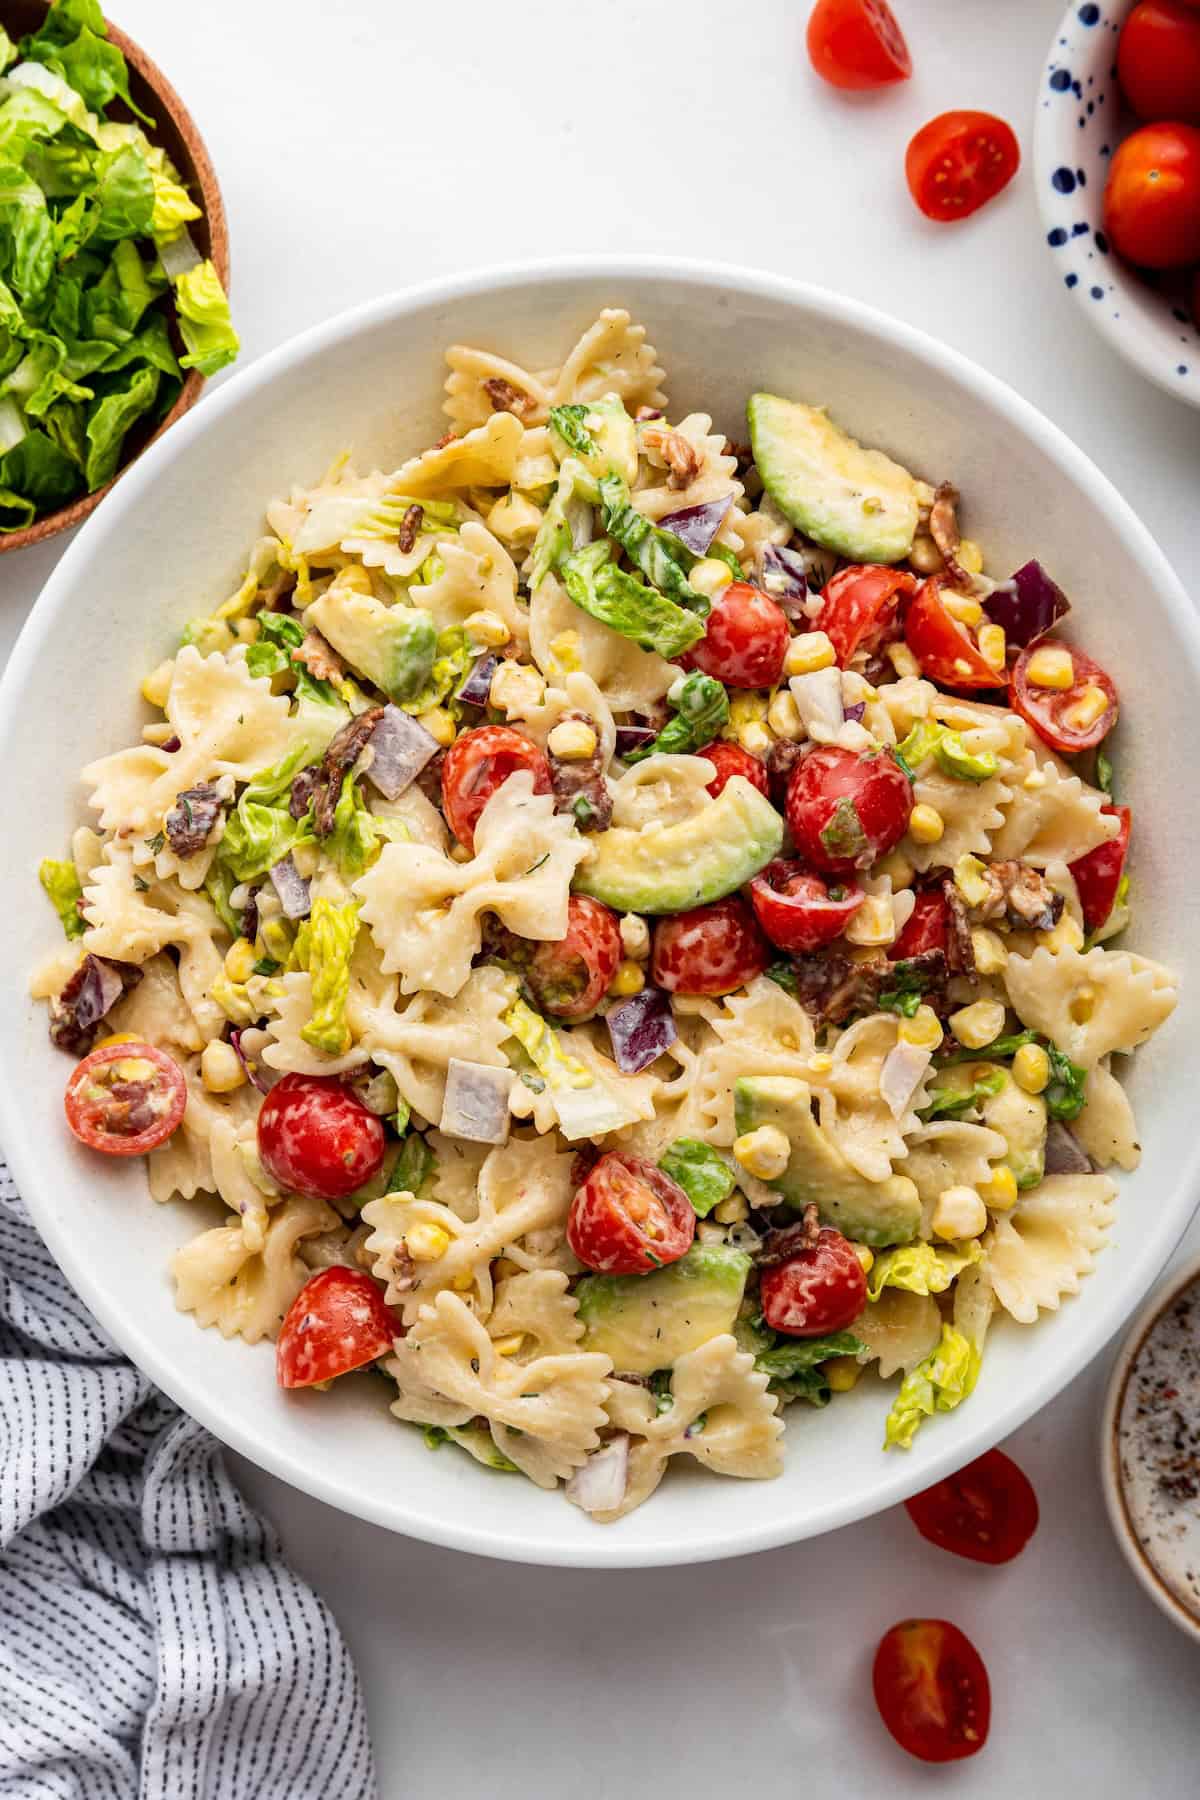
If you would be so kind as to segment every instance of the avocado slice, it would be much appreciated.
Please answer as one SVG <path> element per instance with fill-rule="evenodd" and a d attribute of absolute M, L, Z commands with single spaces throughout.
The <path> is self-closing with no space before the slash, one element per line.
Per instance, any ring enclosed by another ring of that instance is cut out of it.
<path fill-rule="evenodd" d="M 783 1076 L 751 1076 L 738 1079 L 734 1088 L 735 1125 L 739 1136 L 767 1124 L 779 1127 L 791 1142 L 791 1157 L 782 1176 L 768 1184 L 779 1192 L 787 1204 L 798 1210 L 815 1201 L 822 1219 L 850 1238 L 876 1247 L 905 1242 L 917 1235 L 923 1211 L 916 1186 L 908 1177 L 893 1175 L 882 1182 L 871 1182 L 856 1172 L 818 1126 L 811 1109 L 811 1092 L 806 1082 Z"/>
<path fill-rule="evenodd" d="M 598 899 L 617 910 L 653 914 L 672 914 L 715 901 L 738 889 L 778 854 L 782 841 L 783 821 L 768 801 L 744 777 L 734 776 L 710 805 L 703 806 L 691 817 L 652 833 L 618 826 L 592 836 L 593 856 L 575 875 L 574 890 Z"/>
<path fill-rule="evenodd" d="M 980 1060 L 945 1069 L 939 1079 L 940 1085 L 953 1092 L 969 1092 L 986 1078 L 999 1084 L 994 1094 L 980 1096 L 977 1103 L 983 1124 L 1003 1136 L 1008 1150 L 999 1165 L 1011 1169 L 1019 1189 L 1023 1190 L 1037 1185 L 1043 1179 L 1048 1116 L 1045 1102 L 1040 1095 L 1028 1094 L 1017 1085 L 1004 1064 Z"/>
<path fill-rule="evenodd" d="M 679 1261 L 649 1275 L 618 1276 L 588 1275 L 575 1288 L 579 1322 L 585 1327 L 581 1348 L 610 1355 L 615 1372 L 647 1375 L 673 1365 L 679 1357 L 718 1336 L 732 1331 L 740 1307 L 751 1262 L 747 1253 L 727 1246 L 694 1244 Z"/>
<path fill-rule="evenodd" d="M 910 555 L 918 521 L 918 485 L 912 475 L 880 451 L 867 449 L 833 423 L 823 409 L 756 392 L 748 403 L 748 419 L 756 466 L 769 496 L 789 520 L 815 542 L 859 562 L 894 563 Z"/>
<path fill-rule="evenodd" d="M 426 611 L 401 605 L 387 606 L 372 596 L 339 586 L 337 582 L 310 604 L 303 617 L 318 629 L 338 653 L 360 673 L 400 704 L 418 698 L 430 680 L 437 649 L 437 636 L 432 616 Z"/>

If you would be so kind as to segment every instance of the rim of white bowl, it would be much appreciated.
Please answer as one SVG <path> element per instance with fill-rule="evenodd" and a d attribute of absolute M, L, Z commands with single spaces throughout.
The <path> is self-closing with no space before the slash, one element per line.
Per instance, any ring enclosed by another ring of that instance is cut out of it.
<path fill-rule="evenodd" d="M 533 1548 L 490 1529 L 485 1517 L 463 1524 L 408 1509 L 401 1498 L 384 1504 L 341 1484 L 336 1475 L 290 1456 L 225 1421 L 212 1390 L 171 1364 L 137 1320 L 118 1313 L 91 1272 L 81 1239 L 37 1199 L 40 1182 L 37 1146 L 26 1132 L 18 1079 L 0 1079 L 0 1140 L 35 1223 L 63 1272 L 116 1344 L 179 1406 L 246 1459 L 336 1509 L 422 1541 L 483 1556 L 544 1565 L 613 1569 L 691 1564 L 768 1550 L 842 1527 L 899 1503 L 993 1447 L 1054 1398 L 1103 1348 L 1151 1286 L 1191 1219 L 1188 1215 L 1131 1282 L 1127 1309 L 1095 1321 L 1070 1354 L 1040 1371 L 972 1428 L 967 1409 L 962 1430 L 918 1464 L 881 1458 L 879 1482 L 868 1496 L 853 1500 L 832 1496 L 796 1529 L 786 1523 L 722 1530 L 720 1504 L 712 1505 L 713 1530 L 680 1548 L 667 1542 L 623 1547 L 618 1527 L 575 1544 Z M 351 333 L 403 318 L 417 308 L 485 293 L 496 295 L 543 282 L 588 281 L 676 281 L 814 309 L 863 329 L 880 343 L 939 367 L 1042 448 L 1131 539 L 1181 633 L 1192 642 L 1192 672 L 1200 689 L 1200 622 L 1166 557 L 1121 494 L 1062 431 L 1000 379 L 913 326 L 825 288 L 747 267 L 699 259 L 604 254 L 572 256 L 490 266 L 413 285 L 351 308 L 293 337 L 226 381 L 137 461 L 65 552 L 27 618 L 0 685 L 0 713 L 13 702 L 53 635 L 60 603 L 88 562 L 97 521 L 134 513 L 143 492 L 168 460 L 186 455 L 189 444 L 222 414 L 270 384 L 282 370 Z M 1200 1184 L 1200 1141 L 1178 1178 L 1181 1191 Z"/>

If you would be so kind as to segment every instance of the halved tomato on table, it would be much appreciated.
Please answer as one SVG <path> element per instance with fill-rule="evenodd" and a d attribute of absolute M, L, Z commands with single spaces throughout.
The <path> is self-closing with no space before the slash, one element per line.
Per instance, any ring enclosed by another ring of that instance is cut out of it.
<path fill-rule="evenodd" d="M 793 954 L 811 953 L 839 937 L 866 897 L 854 882 L 829 883 L 797 859 L 777 858 L 752 879 L 748 892 L 758 922 L 774 946 Z"/>
<path fill-rule="evenodd" d="M 1015 1558 L 1033 1536 L 1039 1522 L 1039 1508 L 1033 1486 L 1016 1463 L 999 1449 L 992 1449 L 951 1476 L 906 1501 L 905 1506 L 921 1535 L 936 1546 L 970 1560 L 998 1566 Z"/>
<path fill-rule="evenodd" d="M 143 1154 L 165 1142 L 179 1125 L 187 1105 L 187 1089 L 183 1072 L 171 1056 L 146 1042 L 135 1040 L 109 1043 L 93 1051 L 79 1063 L 68 1080 L 64 1102 L 68 1125 L 78 1141 L 107 1155 L 132 1156 Z"/>
<path fill-rule="evenodd" d="M 962 690 L 994 689 L 1003 685 L 1004 676 L 985 660 L 966 626 L 954 618 L 946 606 L 938 577 L 931 577 L 924 581 L 909 605 L 905 620 L 905 641 L 920 664 L 923 676 L 941 685 Z"/>
<path fill-rule="evenodd" d="M 277 1383 L 285 1389 L 295 1389 L 323 1383 L 362 1367 L 389 1352 L 403 1328 L 386 1305 L 381 1288 L 366 1272 L 334 1265 L 311 1276 L 284 1318 L 276 1346 Z"/>
<path fill-rule="evenodd" d="M 911 1618 L 892 1627 L 881 1640 L 873 1664 L 873 1691 L 883 1723 L 902 1748 L 921 1761 L 944 1763 L 976 1754 L 986 1741 L 990 1723 L 990 1685 L 982 1657 L 962 1631 L 947 1620 Z"/>
<path fill-rule="evenodd" d="M 488 801 L 511 775 L 523 770 L 532 774 L 534 793 L 549 793 L 552 786 L 550 767 L 543 750 L 519 732 L 507 726 L 485 725 L 461 733 L 447 752 L 442 768 L 442 794 L 444 814 L 457 840 L 468 849 L 474 849 L 474 829 Z"/>
<path fill-rule="evenodd" d="M 899 25 L 886 0 L 816 0 L 807 26 L 807 47 L 814 71 L 832 86 L 849 91 L 872 90 L 902 81 L 911 75 L 912 65 L 909 50 Z"/>
<path fill-rule="evenodd" d="M 573 1197 L 568 1215 L 567 1240 L 574 1255 L 587 1267 L 604 1274 L 644 1274 L 678 1260 L 687 1251 L 695 1236 L 696 1214 L 685 1191 L 661 1169 L 647 1160 L 624 1152 L 608 1152 L 600 1158 Z"/>
<path fill-rule="evenodd" d="M 839 665 L 845 667 L 858 649 L 872 651 L 887 639 L 903 601 L 915 592 L 918 585 L 917 578 L 907 571 L 881 565 L 852 565 L 837 572 L 822 590 L 823 607 L 815 625 L 830 637 Z"/>
<path fill-rule="evenodd" d="M 905 167 L 909 190 L 919 210 L 934 222 L 951 222 L 971 215 L 1003 190 L 1018 170 L 1021 154 L 1016 136 L 1006 121 L 985 112 L 963 110 L 946 112 L 929 121 L 913 137 L 906 152 Z"/>
<path fill-rule="evenodd" d="M 1095 748 L 1115 726 L 1120 708 L 1115 685 L 1101 666 L 1077 648 L 1045 639 L 1021 652 L 1010 674 L 1010 700 L 1013 708 L 1051 748 L 1066 756 Z M 1039 670 L 1035 659 L 1051 649 L 1064 651 L 1071 658 L 1070 687 L 1049 687 L 1034 680 L 1030 672 Z"/>

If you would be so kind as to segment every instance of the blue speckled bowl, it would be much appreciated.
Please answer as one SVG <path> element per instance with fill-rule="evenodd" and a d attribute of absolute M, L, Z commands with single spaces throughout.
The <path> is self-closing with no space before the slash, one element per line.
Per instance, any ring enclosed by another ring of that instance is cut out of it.
<path fill-rule="evenodd" d="M 1102 226 L 1102 199 L 1111 155 L 1131 124 L 1116 83 L 1116 44 L 1121 26 L 1134 0 L 1112 0 L 1107 4 L 1074 2 L 1061 21 L 1040 80 L 1034 135 L 1035 182 L 1049 250 L 1064 284 L 1096 329 L 1128 360 L 1159 386 L 1200 407 L 1200 334 L 1180 299 L 1150 285 L 1110 251 Z"/>

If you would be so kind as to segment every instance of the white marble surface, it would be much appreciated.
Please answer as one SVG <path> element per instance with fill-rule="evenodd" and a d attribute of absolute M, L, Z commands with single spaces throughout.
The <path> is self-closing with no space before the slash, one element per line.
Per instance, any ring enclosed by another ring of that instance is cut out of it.
<path fill-rule="evenodd" d="M 899 0 L 918 73 L 901 93 L 848 102 L 822 90 L 807 70 L 800 0 L 614 0 L 590 9 L 544 0 L 465 0 L 433 11 L 395 0 L 207 0 L 122 0 L 115 16 L 158 59 L 193 107 L 223 182 L 232 230 L 235 308 L 247 359 L 340 308 L 408 281 L 474 264 L 584 249 L 708 254 L 804 276 L 890 309 L 972 355 L 1039 405 L 1093 456 L 1147 521 L 1187 583 L 1200 584 L 1195 505 L 1200 416 L 1143 383 L 1101 345 L 1062 290 L 1039 228 L 1029 169 L 1002 200 L 969 224 L 940 230 L 918 219 L 902 183 L 903 148 L 913 128 L 948 103 L 990 107 L 1013 121 L 1028 152 L 1037 75 L 1059 14 L 1058 0 Z M 1097 1796 L 1190 1791 L 1198 1656 L 1143 1597 L 1110 1543 L 1095 1466 L 1104 1358 L 1010 1445 L 1038 1488 L 1044 1523 L 1027 1554 L 1005 1571 L 963 1565 L 922 1543 L 901 1510 L 808 1545 L 708 1567 L 618 1574 L 521 1569 L 426 1548 L 340 1516 L 241 1463 L 247 1488 L 277 1523 L 293 1556 L 333 1605 L 360 1661 L 386 1800 L 539 1799 L 572 1788 L 596 1800 L 707 1795 L 751 1787 L 761 1800 L 940 1790 L 971 1799 L 1061 1793 L 1068 1781 Z M 870 1653 L 884 1627 L 918 1612 L 954 1618 L 984 1651 L 994 1680 L 994 1730 L 985 1755 L 938 1776 L 900 1756 L 878 1726 L 869 1692 Z M 6 651 L 60 550 L 56 544 L 0 562 L 0 650 Z"/>

